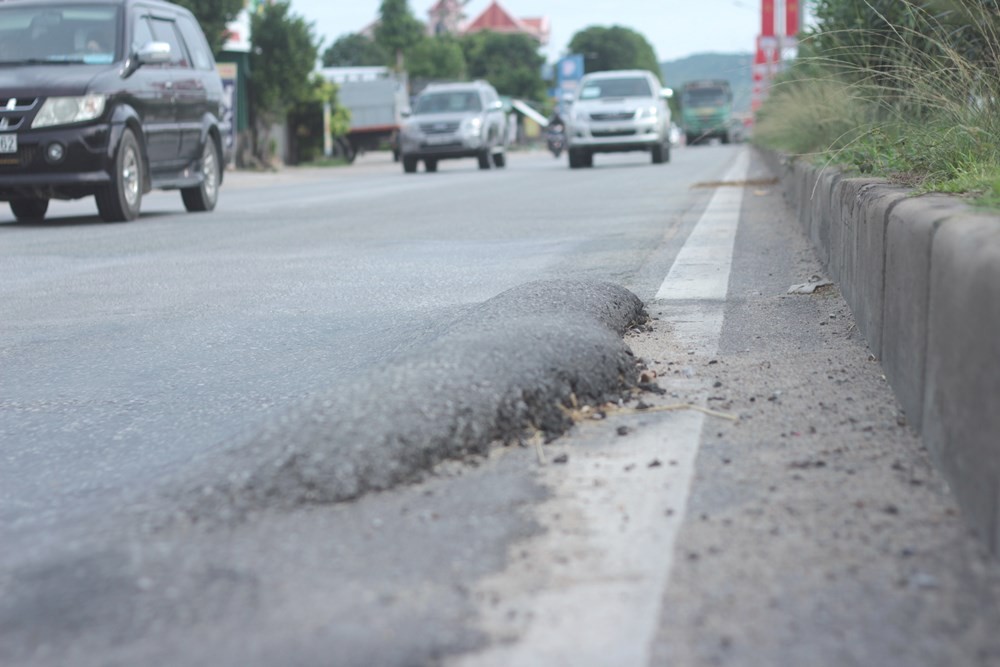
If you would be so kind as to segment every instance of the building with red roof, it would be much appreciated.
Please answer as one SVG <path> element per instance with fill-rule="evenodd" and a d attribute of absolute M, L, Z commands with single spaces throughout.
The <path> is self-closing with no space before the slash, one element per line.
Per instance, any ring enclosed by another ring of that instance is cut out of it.
<path fill-rule="evenodd" d="M 539 41 L 540 45 L 547 45 L 550 29 L 547 17 L 516 18 L 496 0 L 493 0 L 483 12 L 464 27 L 462 31 L 465 35 L 482 31 L 489 31 L 499 33 L 518 33 L 530 35 Z"/>

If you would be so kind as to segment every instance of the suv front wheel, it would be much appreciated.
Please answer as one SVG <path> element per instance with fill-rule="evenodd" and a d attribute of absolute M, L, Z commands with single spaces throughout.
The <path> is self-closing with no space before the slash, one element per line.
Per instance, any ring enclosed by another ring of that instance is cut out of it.
<path fill-rule="evenodd" d="M 11 210 L 18 222 L 38 222 L 43 220 L 49 205 L 49 199 L 31 197 L 33 198 L 26 198 L 12 199 L 9 203 Z"/>
<path fill-rule="evenodd" d="M 144 177 L 141 149 L 132 129 L 125 129 L 119 142 L 115 155 L 111 182 L 97 193 L 95 198 L 100 216 L 106 222 L 121 222 L 135 220 L 140 213 Z"/>

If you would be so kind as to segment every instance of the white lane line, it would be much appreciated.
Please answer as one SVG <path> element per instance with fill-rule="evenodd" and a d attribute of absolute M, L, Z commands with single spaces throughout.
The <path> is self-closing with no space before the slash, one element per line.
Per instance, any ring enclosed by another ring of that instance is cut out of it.
<path fill-rule="evenodd" d="M 570 449 L 568 464 L 541 468 L 540 478 L 553 495 L 532 515 L 546 531 L 540 537 L 513 545 L 509 568 L 484 582 L 477 594 L 495 603 L 480 608 L 483 628 L 496 642 L 484 652 L 462 656 L 446 663 L 456 667 L 647 667 L 657 630 L 662 597 L 670 576 L 677 536 L 683 523 L 705 418 L 701 412 L 660 413 L 660 418 L 647 420 L 633 435 Z M 695 365 L 717 353 L 743 188 L 719 188 L 682 249 L 650 308 L 674 329 L 669 349 L 650 350 L 651 354 L 681 353 Z M 710 390 L 706 380 L 697 377 L 669 381 L 669 389 L 704 401 Z M 726 180 L 744 181 L 750 158 L 744 149 L 725 176 Z M 691 349 L 704 356 L 686 357 Z"/>
<path fill-rule="evenodd" d="M 678 255 L 672 267 L 655 296 L 656 300 L 724 300 L 727 294 L 733 249 L 743 195 L 743 187 L 720 187 L 715 192 L 708 206 Z M 749 160 L 748 152 L 742 151 L 725 177 L 724 181 L 737 183 L 744 180 Z"/>

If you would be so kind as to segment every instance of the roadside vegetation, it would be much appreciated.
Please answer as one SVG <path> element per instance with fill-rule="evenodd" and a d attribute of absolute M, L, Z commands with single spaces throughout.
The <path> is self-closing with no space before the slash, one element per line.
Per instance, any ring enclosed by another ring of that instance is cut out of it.
<path fill-rule="evenodd" d="M 758 117 L 754 140 L 762 145 L 859 174 L 879 177 L 923 191 L 969 194 L 985 204 L 1000 206 L 1000 11 L 995 0 L 817 0 L 814 11 L 817 25 L 803 36 L 797 61 L 777 79 Z"/>

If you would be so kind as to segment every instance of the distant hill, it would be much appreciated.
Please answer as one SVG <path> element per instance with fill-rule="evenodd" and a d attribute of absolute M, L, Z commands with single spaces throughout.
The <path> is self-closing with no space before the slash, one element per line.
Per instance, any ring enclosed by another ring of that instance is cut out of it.
<path fill-rule="evenodd" d="M 664 85 L 678 90 L 684 82 L 699 79 L 725 79 L 729 81 L 734 93 L 734 111 L 739 112 L 749 112 L 752 89 L 752 70 L 753 54 L 748 52 L 729 54 L 713 53 L 697 54 L 676 60 L 661 62 L 660 66 Z"/>

